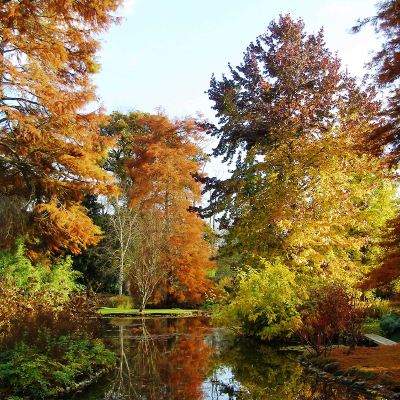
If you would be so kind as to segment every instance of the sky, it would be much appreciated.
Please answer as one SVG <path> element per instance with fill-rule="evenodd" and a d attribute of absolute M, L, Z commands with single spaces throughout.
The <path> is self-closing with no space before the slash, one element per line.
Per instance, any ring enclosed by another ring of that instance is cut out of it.
<path fill-rule="evenodd" d="M 120 25 L 114 26 L 102 36 L 102 50 L 97 54 L 102 69 L 95 77 L 94 81 L 98 88 L 97 92 L 108 113 L 115 111 L 129 112 L 133 110 L 154 113 L 157 107 L 163 107 L 167 115 L 180 118 L 200 112 L 211 121 L 215 121 L 212 103 L 205 92 L 209 89 L 210 79 L 213 73 L 220 80 L 223 73 L 229 74 L 228 64 L 238 66 L 248 45 L 267 30 L 269 23 L 280 15 L 289 13 L 293 19 L 303 18 L 306 33 L 316 33 L 323 27 L 327 46 L 333 53 L 337 52 L 342 64 L 354 76 L 361 77 L 365 73 L 364 64 L 370 60 L 372 50 L 379 48 L 379 42 L 371 27 L 364 28 L 357 36 L 347 33 L 357 19 L 375 15 L 375 0 L 184 0 L 126 0 L 118 15 L 124 18 Z"/>

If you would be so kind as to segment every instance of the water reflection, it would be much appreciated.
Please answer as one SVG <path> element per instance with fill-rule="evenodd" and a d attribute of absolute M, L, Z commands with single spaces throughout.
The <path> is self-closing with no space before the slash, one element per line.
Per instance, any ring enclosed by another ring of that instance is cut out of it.
<path fill-rule="evenodd" d="M 245 341 L 236 341 L 234 336 L 230 337 L 216 332 L 211 338 L 213 347 L 218 350 L 211 356 L 213 365 L 211 375 L 206 381 L 207 387 L 205 399 L 218 399 L 247 400 L 251 399 L 264 400 L 340 400 L 344 399 L 361 400 L 373 397 L 364 394 L 355 392 L 339 384 L 334 384 L 304 370 L 302 366 L 296 361 L 298 354 L 294 352 L 284 351 L 257 342 Z"/>
<path fill-rule="evenodd" d="M 291 399 L 303 382 L 303 369 L 296 361 L 297 354 L 285 352 L 278 353 L 274 348 L 262 345 L 256 342 L 231 342 L 225 341 L 224 345 L 215 343 L 221 351 L 213 356 L 214 373 L 213 380 L 219 384 L 222 392 L 229 394 L 230 398 L 253 398 L 268 399 L 272 398 L 285 399 Z M 223 376 L 227 374 L 231 375 L 227 381 Z"/>
<path fill-rule="evenodd" d="M 132 399 L 150 399 L 193 400 L 202 399 L 202 387 L 203 378 L 208 372 L 212 349 L 205 339 L 210 333 L 210 328 L 205 325 L 203 319 L 163 319 L 147 319 L 134 320 L 127 324 L 122 321 L 112 321 L 118 328 L 118 343 L 120 360 L 118 372 L 111 388 L 106 393 L 104 398 L 108 400 L 125 398 Z M 117 348 L 116 336 L 110 339 Z"/>
<path fill-rule="evenodd" d="M 297 353 L 283 352 L 256 342 L 237 342 L 234 337 L 210 327 L 208 318 L 192 318 L 128 319 L 124 318 L 111 320 L 105 327 L 104 335 L 107 342 L 119 355 L 119 363 L 116 373 L 87 390 L 73 395 L 70 399 L 95 400 L 99 399 L 114 400 L 118 399 L 169 400 L 339 400 L 345 399 L 360 400 L 372 397 L 352 392 L 342 385 L 329 383 L 304 370 L 296 361 Z"/>

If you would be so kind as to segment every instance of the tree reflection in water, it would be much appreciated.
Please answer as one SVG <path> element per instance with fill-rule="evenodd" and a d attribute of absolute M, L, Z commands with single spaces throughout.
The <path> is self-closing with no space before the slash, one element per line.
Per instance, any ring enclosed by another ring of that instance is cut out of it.
<path fill-rule="evenodd" d="M 128 399 L 157 400 L 317 400 L 363 400 L 364 396 L 350 391 L 342 385 L 329 383 L 304 370 L 296 361 L 297 353 L 283 352 L 257 342 L 235 341 L 235 337 L 209 327 L 207 318 L 120 319 L 111 321 L 114 328 L 112 337 L 107 340 L 120 356 L 118 371 L 113 380 L 103 391 L 101 397 L 91 397 L 87 392 L 84 398 L 114 400 Z"/>
<path fill-rule="evenodd" d="M 211 382 L 215 388 L 209 391 L 213 395 L 207 399 L 258 400 L 340 400 L 344 399 L 355 400 L 362 400 L 366 399 L 363 394 L 353 393 L 343 385 L 332 383 L 318 377 L 314 374 L 308 373 L 303 368 L 296 360 L 298 354 L 293 352 L 280 351 L 270 346 L 264 345 L 259 342 L 226 340 L 217 334 L 213 337 L 213 345 L 220 350 L 212 355 L 213 364 Z"/>
<path fill-rule="evenodd" d="M 119 331 L 119 354 L 120 358 L 118 372 L 111 389 L 105 394 L 104 399 L 111 400 L 117 399 L 176 400 L 198 400 L 203 399 L 202 387 L 203 377 L 207 374 L 210 363 L 211 347 L 204 339 L 210 333 L 208 329 L 204 330 L 204 322 L 200 319 L 161 319 L 140 319 L 129 325 L 117 323 Z"/>

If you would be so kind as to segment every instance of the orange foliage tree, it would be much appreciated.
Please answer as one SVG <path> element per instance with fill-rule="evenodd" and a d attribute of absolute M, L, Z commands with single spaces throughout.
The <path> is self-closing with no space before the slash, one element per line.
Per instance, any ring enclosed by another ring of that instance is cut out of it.
<path fill-rule="evenodd" d="M 210 368 L 211 356 L 214 352 L 209 343 L 205 340 L 205 336 L 211 333 L 209 328 L 199 319 L 163 319 L 139 319 L 135 325 L 128 326 L 120 325 L 120 334 L 119 339 L 120 357 L 119 372 L 109 393 L 122 398 L 135 398 L 169 400 L 199 400 L 203 398 L 202 383 Z M 162 333 L 169 338 L 166 340 L 160 340 Z M 131 338 L 136 339 L 133 343 Z"/>
<path fill-rule="evenodd" d="M 208 243 L 203 239 L 204 223 L 195 213 L 189 211 L 190 207 L 201 201 L 201 185 L 193 178 L 194 174 L 199 173 L 204 163 L 204 155 L 197 144 L 202 137 L 202 130 L 196 125 L 196 121 L 192 118 L 170 120 L 161 111 L 156 115 L 133 113 L 125 116 L 117 112 L 111 117 L 112 123 L 104 129 L 104 134 L 111 136 L 113 132 L 119 134 L 118 147 L 110 153 L 111 168 L 122 178 L 130 182 L 129 198 L 131 208 L 138 210 L 158 210 L 164 216 L 167 227 L 167 246 L 159 260 L 167 266 L 166 282 L 157 292 L 158 299 L 165 299 L 170 303 L 178 301 L 200 301 L 210 286 L 210 281 L 205 277 L 207 272 L 214 264 L 209 260 L 211 253 L 211 249 Z"/>
<path fill-rule="evenodd" d="M 97 243 L 100 231 L 86 214 L 86 210 L 81 204 L 85 194 L 109 193 L 115 190 L 108 174 L 100 168 L 100 161 L 105 157 L 112 140 L 100 137 L 98 125 L 104 118 L 102 112 L 83 113 L 84 108 L 92 101 L 96 100 L 95 88 L 90 78 L 99 68 L 94 59 L 99 46 L 98 36 L 117 20 L 113 15 L 122 0 L 45 0 L 32 1 L 18 0 L 2 2 L 0 8 L 0 182 L 0 208 L 8 209 L 19 208 L 20 213 L 8 212 L 10 217 L 2 223 L 18 227 L 9 229 L 2 241 L 2 246 L 11 246 L 17 234 L 28 234 L 31 247 L 34 251 L 79 253 L 81 247 Z M 23 230 L 19 225 L 23 218 L 27 219 Z M 0 221 L 0 228 L 4 233 L 5 228 Z"/>

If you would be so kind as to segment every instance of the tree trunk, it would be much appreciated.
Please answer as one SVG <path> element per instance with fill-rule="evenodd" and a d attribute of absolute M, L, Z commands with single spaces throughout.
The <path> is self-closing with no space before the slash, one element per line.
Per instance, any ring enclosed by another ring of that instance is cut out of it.
<path fill-rule="evenodd" d="M 121 264 L 119 274 L 119 295 L 121 296 L 123 293 L 123 267 Z"/>

